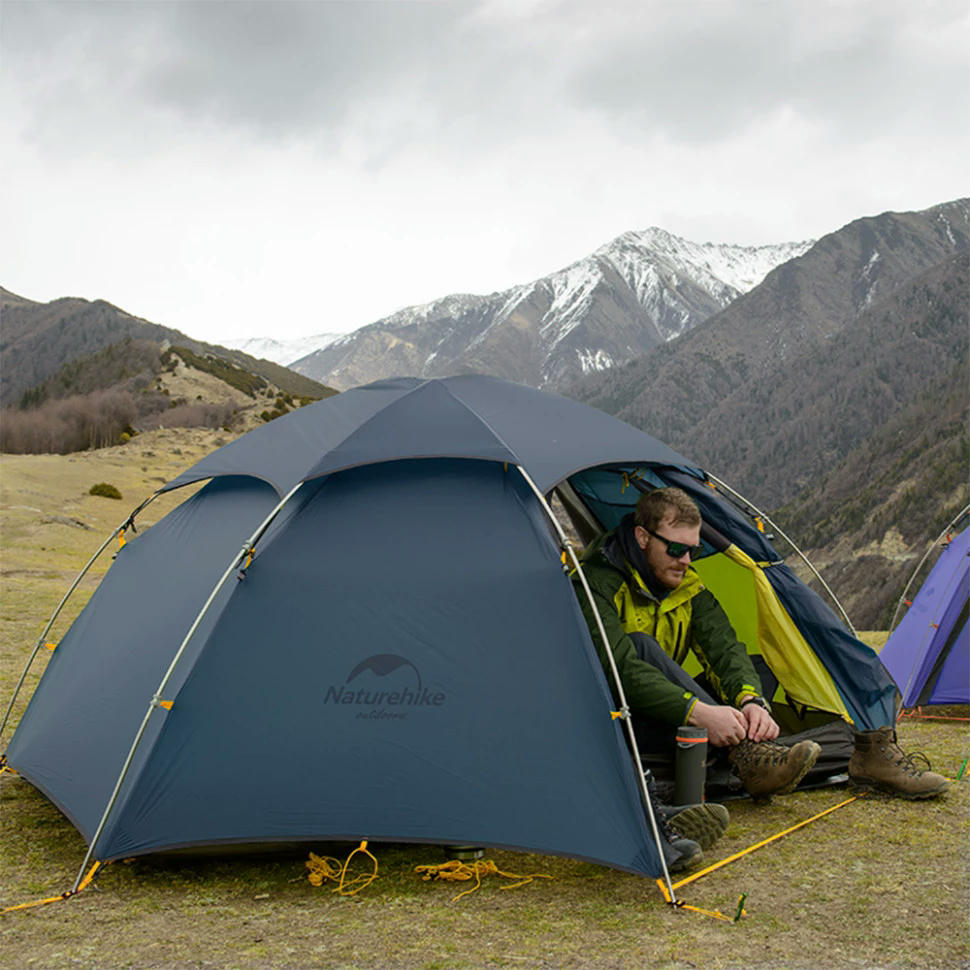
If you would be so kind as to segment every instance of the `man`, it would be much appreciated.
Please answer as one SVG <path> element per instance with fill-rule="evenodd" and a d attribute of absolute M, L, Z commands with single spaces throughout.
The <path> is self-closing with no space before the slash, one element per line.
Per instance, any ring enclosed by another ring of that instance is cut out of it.
<path fill-rule="evenodd" d="M 601 617 L 639 737 L 672 753 L 674 729 L 685 724 L 706 728 L 710 745 L 725 752 L 746 791 L 759 799 L 792 791 L 814 764 L 821 750 L 815 742 L 805 740 L 791 747 L 773 743 L 781 732 L 762 693 L 762 686 L 744 645 L 739 641 L 723 609 L 691 566 L 692 556 L 699 552 L 701 517 L 697 506 L 682 489 L 665 488 L 641 495 L 636 511 L 584 553 L 583 569 Z M 943 777 L 930 771 L 920 771 L 897 746 L 892 726 L 875 731 L 857 732 L 849 770 L 852 781 L 908 798 L 925 798 L 940 794 L 948 785 Z M 581 605 L 609 678 L 609 664 L 585 591 L 577 588 Z M 688 676 L 681 666 L 691 652 L 700 661 L 710 693 Z"/>

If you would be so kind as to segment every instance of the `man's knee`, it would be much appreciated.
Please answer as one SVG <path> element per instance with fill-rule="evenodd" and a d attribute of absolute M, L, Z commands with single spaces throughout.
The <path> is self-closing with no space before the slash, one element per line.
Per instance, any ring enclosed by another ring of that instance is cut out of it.
<path fill-rule="evenodd" d="M 660 670 L 667 679 L 693 694 L 705 703 L 718 704 L 692 677 L 687 674 L 685 670 L 663 651 L 656 639 L 645 634 L 632 632 L 629 636 L 639 658 Z"/>

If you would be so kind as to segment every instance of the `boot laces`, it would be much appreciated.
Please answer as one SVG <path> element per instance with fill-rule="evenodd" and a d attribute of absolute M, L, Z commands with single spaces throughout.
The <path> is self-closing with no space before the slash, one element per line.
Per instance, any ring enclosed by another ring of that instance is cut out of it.
<path fill-rule="evenodd" d="M 757 747 L 750 750 L 754 756 L 752 760 L 755 764 L 767 762 L 772 765 L 778 765 L 786 762 L 791 752 L 791 748 L 768 741 L 757 742 Z"/>
<path fill-rule="evenodd" d="M 671 824 L 661 806 L 656 784 L 651 771 L 647 770 L 644 774 L 650 799 L 651 806 L 661 835 L 670 843 L 683 838 Z"/>
<path fill-rule="evenodd" d="M 655 812 L 660 830 L 670 844 L 684 837 L 678 832 L 667 818 L 664 812 L 657 806 Z"/>
<path fill-rule="evenodd" d="M 895 744 L 890 747 L 888 754 L 898 754 L 898 758 L 894 759 L 894 764 L 902 770 L 913 775 L 918 776 L 927 771 L 932 771 L 932 766 L 930 761 L 924 753 L 917 751 L 906 753 Z M 921 763 L 922 767 L 917 762 Z"/>

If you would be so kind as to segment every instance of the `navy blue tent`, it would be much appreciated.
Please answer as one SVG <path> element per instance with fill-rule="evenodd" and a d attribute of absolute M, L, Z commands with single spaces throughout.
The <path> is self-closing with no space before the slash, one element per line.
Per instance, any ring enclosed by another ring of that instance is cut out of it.
<path fill-rule="evenodd" d="M 705 483 L 704 473 L 657 440 L 603 413 L 557 396 L 492 378 L 469 375 L 442 380 L 392 379 L 346 392 L 273 421 L 204 458 L 160 491 L 207 482 L 159 523 L 127 540 L 95 594 L 58 645 L 8 747 L 7 762 L 63 810 L 101 861 L 179 847 L 217 844 L 369 839 L 503 847 L 582 858 L 653 877 L 663 871 L 643 805 L 645 793 L 566 571 L 544 497 L 555 491 L 590 522 L 598 499 L 621 506 L 611 491 L 631 467 Z M 833 713 L 863 722 L 882 720 L 886 689 L 875 656 L 841 629 L 824 647 L 854 672 L 834 675 L 844 704 Z M 804 586 L 793 598 L 820 610 Z M 600 492 L 592 472 L 608 475 Z"/>

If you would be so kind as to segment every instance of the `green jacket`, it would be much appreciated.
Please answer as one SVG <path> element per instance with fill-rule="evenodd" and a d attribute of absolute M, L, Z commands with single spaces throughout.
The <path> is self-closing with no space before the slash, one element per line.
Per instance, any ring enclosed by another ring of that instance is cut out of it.
<path fill-rule="evenodd" d="M 585 552 L 582 566 L 606 632 L 630 710 L 636 716 L 662 720 L 673 725 L 684 724 L 697 697 L 671 681 L 658 668 L 640 659 L 627 633 L 639 632 L 652 636 L 675 662 L 681 664 L 693 651 L 721 702 L 735 706 L 744 694 L 761 695 L 761 685 L 745 646 L 739 641 L 724 610 L 693 569 L 689 568 L 681 584 L 659 600 L 649 589 L 632 565 L 627 561 L 615 533 L 609 533 Z M 577 575 L 573 575 L 574 587 L 608 679 L 613 679 L 591 607 Z"/>

